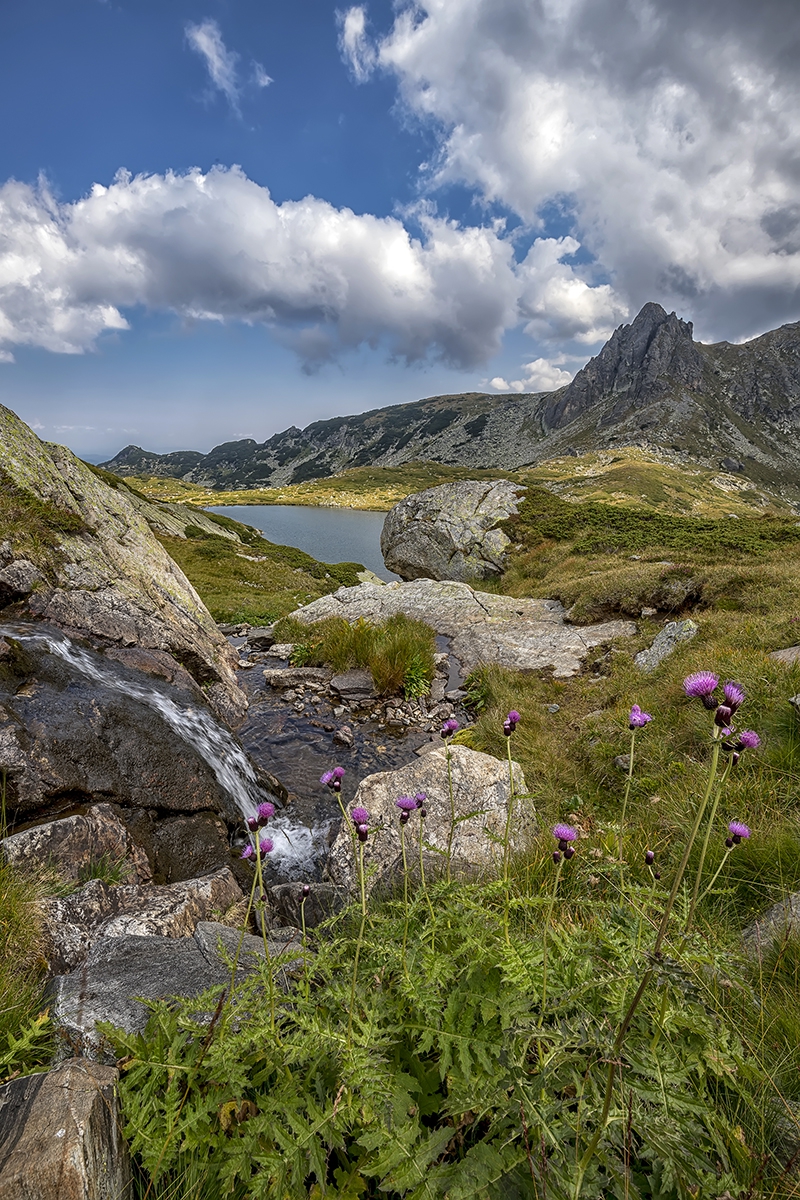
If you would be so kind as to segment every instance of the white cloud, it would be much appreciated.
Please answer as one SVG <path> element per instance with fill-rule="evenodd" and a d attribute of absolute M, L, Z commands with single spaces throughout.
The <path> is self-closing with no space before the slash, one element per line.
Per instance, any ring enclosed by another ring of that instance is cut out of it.
<path fill-rule="evenodd" d="M 521 277 L 514 265 L 512 245 L 497 226 L 464 227 L 421 210 L 416 216 L 423 233 L 414 238 L 398 218 L 355 214 L 313 197 L 276 204 L 266 189 L 249 180 L 239 168 L 133 177 L 122 170 L 110 186 L 95 185 L 89 195 L 73 204 L 58 204 L 43 186 L 36 188 L 10 180 L 0 190 L 0 348 L 22 343 L 73 354 L 89 349 L 104 331 L 128 328 L 124 311 L 139 305 L 196 319 L 261 323 L 294 348 L 312 366 L 358 344 L 384 345 L 392 355 L 411 362 L 430 356 L 464 368 L 482 362 L 498 350 L 504 330 L 519 322 L 521 289 L 529 311 L 537 272 L 528 261 Z M 550 247 L 543 276 L 549 282 L 558 250 Z"/>
<path fill-rule="evenodd" d="M 257 88 L 262 89 L 270 85 L 274 80 L 266 72 L 260 63 L 254 61 L 253 66 L 253 82 Z"/>
<path fill-rule="evenodd" d="M 491 379 L 490 384 L 496 391 L 529 392 L 542 392 L 555 390 L 572 381 L 573 373 L 562 369 L 558 364 L 562 360 L 550 361 L 540 357 L 524 365 L 522 379 L 507 381 L 499 376 Z"/>
<path fill-rule="evenodd" d="M 375 46 L 366 39 L 364 8 L 352 9 L 349 58 L 356 74 L 363 45 L 367 74 L 373 61 L 396 76 L 403 101 L 416 116 L 428 119 L 440 142 L 427 176 L 431 184 L 459 182 L 512 209 L 535 230 L 552 206 L 562 209 L 591 266 L 556 270 L 546 290 L 527 302 L 531 332 L 577 329 L 589 339 L 620 312 L 654 298 L 694 316 L 705 335 L 736 337 L 800 316 L 800 92 L 797 56 L 788 51 L 800 35 L 800 9 L 795 0 L 769 0 L 756 7 L 747 0 L 674 0 L 658 6 L 647 0 L 402 0 L 389 33 Z M 591 282 L 613 285 L 615 297 L 585 288 Z"/>
<path fill-rule="evenodd" d="M 349 68 L 356 82 L 362 83 L 369 79 L 377 64 L 377 52 L 375 46 L 367 34 L 367 27 L 366 9 L 362 6 L 353 6 L 343 13 L 337 11 L 337 22 L 339 26 L 339 47 L 342 57 Z"/>
<path fill-rule="evenodd" d="M 240 93 L 237 65 L 240 56 L 235 52 L 228 50 L 224 44 L 219 26 L 213 19 L 207 18 L 198 24 L 188 23 L 185 28 L 186 38 L 192 48 L 203 58 L 213 86 L 223 93 L 234 111 L 238 114 Z"/>

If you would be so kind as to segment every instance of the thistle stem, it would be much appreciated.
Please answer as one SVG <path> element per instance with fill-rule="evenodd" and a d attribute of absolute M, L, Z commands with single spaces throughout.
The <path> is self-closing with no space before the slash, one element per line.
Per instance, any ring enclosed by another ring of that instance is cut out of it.
<path fill-rule="evenodd" d="M 707 825 L 698 867 L 695 878 L 691 901 L 687 918 L 685 932 L 687 936 L 691 931 L 694 916 L 699 897 L 699 889 L 711 834 L 718 807 L 732 764 L 732 758 L 729 758 L 722 776 L 717 785 Z"/>
<path fill-rule="evenodd" d="M 448 743 L 446 746 L 446 756 L 448 780 L 448 785 L 450 805 L 450 824 L 448 836 L 446 860 L 446 874 L 447 882 L 451 883 L 451 869 L 452 847 L 455 829 L 455 805 L 453 787 L 452 774 L 451 751 Z"/>
<path fill-rule="evenodd" d="M 365 881 L 363 854 L 363 843 L 358 842 L 358 866 L 361 890 L 361 901 L 362 915 L 354 960 L 348 1020 L 347 1045 L 349 1050 L 352 1045 L 352 1029 L 359 961 L 366 920 L 366 904 Z"/>
<path fill-rule="evenodd" d="M 404 975 L 407 977 L 407 966 L 406 955 L 409 919 L 408 914 L 408 870 L 406 850 L 405 831 L 405 823 L 401 821 L 400 831 L 401 835 L 401 844 L 403 867 L 404 897 L 404 928 L 402 950 L 402 955 Z"/>
<path fill-rule="evenodd" d="M 619 825 L 618 842 L 618 853 L 620 861 L 620 893 L 624 893 L 624 872 L 623 835 L 626 812 L 632 785 L 636 731 L 635 726 L 631 731 L 631 737 L 629 757 L 629 764 L 626 785 L 623 800 Z"/>

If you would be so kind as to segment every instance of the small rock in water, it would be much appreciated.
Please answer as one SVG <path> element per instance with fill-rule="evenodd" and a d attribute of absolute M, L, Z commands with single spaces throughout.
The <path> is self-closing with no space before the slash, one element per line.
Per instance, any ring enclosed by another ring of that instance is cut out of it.
<path fill-rule="evenodd" d="M 339 718 L 344 715 L 345 711 L 345 707 L 341 705 L 333 706 L 333 716 Z"/>
<path fill-rule="evenodd" d="M 346 747 L 352 747 L 354 744 L 354 735 L 352 730 L 349 726 L 345 725 L 336 731 L 333 740 L 338 743 Z"/>

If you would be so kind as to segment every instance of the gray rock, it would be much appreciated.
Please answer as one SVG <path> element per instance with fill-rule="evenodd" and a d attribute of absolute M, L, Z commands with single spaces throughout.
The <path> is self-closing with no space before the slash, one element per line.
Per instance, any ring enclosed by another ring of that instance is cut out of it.
<path fill-rule="evenodd" d="M 81 964 L 98 941 L 130 935 L 163 937 L 178 939 L 193 933 L 198 922 L 228 909 L 243 898 L 243 893 L 230 870 L 226 868 L 202 878 L 164 886 L 110 885 L 95 879 L 67 897 L 49 897 L 41 902 L 45 937 L 45 956 L 51 973 L 73 970 Z"/>
<path fill-rule="evenodd" d="M 796 938 L 800 929 L 800 892 L 789 894 L 783 901 L 774 905 L 743 931 L 742 937 L 744 946 L 747 953 L 760 958 L 771 950 L 778 943 L 791 938 Z"/>
<path fill-rule="evenodd" d="M 326 683 L 331 679 L 332 671 L 327 668 L 304 667 L 282 669 L 278 668 L 265 668 L 263 672 L 265 683 L 274 688 L 287 689 L 303 686 L 311 682 Z"/>
<path fill-rule="evenodd" d="M 25 559 L 19 559 L 12 562 L 7 566 L 0 569 L 0 607 L 22 599 L 32 593 L 37 585 L 44 582 L 43 576 L 33 563 Z"/>
<path fill-rule="evenodd" d="M 96 864 L 103 860 L 116 863 L 124 860 L 134 880 L 140 883 L 149 883 L 152 874 L 147 856 L 143 848 L 135 843 L 128 829 L 107 804 L 96 804 L 88 812 L 33 826 L 5 838 L 0 844 L 4 858 L 18 868 L 32 872 L 47 864 L 53 867 L 64 881 L 76 883 Z"/>
<path fill-rule="evenodd" d="M 669 623 L 658 633 L 650 646 L 633 657 L 638 668 L 646 673 L 650 673 L 681 644 L 695 637 L 698 631 L 698 624 L 689 618 Z"/>
<path fill-rule="evenodd" d="M 551 668 L 557 677 L 569 677 L 577 672 L 590 648 L 637 632 L 633 622 L 620 620 L 586 627 L 565 624 L 565 610 L 559 601 L 515 598 L 476 591 L 467 584 L 449 581 L 418 580 L 379 587 L 367 584 L 341 589 L 293 612 L 295 618 L 307 624 L 334 615 L 353 621 L 361 617 L 378 623 L 400 612 L 429 624 L 437 633 L 452 639 L 451 652 L 460 661 L 464 675 L 480 664 L 496 662 L 509 667 L 524 670 Z"/>
<path fill-rule="evenodd" d="M 720 462 L 721 469 L 733 473 L 740 473 L 745 471 L 745 466 L 739 459 L 729 456 L 725 456 Z"/>
<path fill-rule="evenodd" d="M 557 714 L 560 710 L 560 706 L 554 703 L 546 706 L 548 714 Z"/>
<path fill-rule="evenodd" d="M 630 772 L 630 754 L 617 755 L 613 760 L 613 764 L 616 769 L 624 773 Z"/>
<path fill-rule="evenodd" d="M 790 698 L 789 702 L 800 714 L 800 694 Z"/>
<path fill-rule="evenodd" d="M 369 670 L 356 668 L 334 676 L 330 680 L 330 687 L 340 698 L 345 703 L 357 703 L 368 700 L 375 695 L 372 676 Z"/>
<path fill-rule="evenodd" d="M 768 656 L 773 660 L 789 666 L 800 663 L 800 645 L 796 645 L 773 652 Z"/>
<path fill-rule="evenodd" d="M 441 852 L 447 849 L 451 815 L 445 747 L 441 743 L 416 761 L 392 771 L 367 776 L 360 783 L 352 806 L 364 806 L 370 814 L 370 836 L 364 848 L 364 863 L 369 873 L 368 888 L 394 882 L 402 865 L 399 816 L 395 803 L 398 796 L 426 792 L 427 817 L 424 821 L 424 842 L 432 848 L 431 869 L 442 867 Z M 460 871 L 479 871 L 497 863 L 503 849 L 495 839 L 504 835 L 510 793 L 508 763 L 462 746 L 451 746 L 453 791 L 456 818 L 468 818 L 457 823 L 453 840 L 453 862 Z M 358 883 L 350 828 L 341 828 L 331 848 L 325 871 L 330 881 L 353 891 Z M 536 828 L 535 816 L 530 799 L 517 799 L 517 810 L 512 821 L 512 846 L 521 851 Z M 405 830 L 410 868 L 415 860 L 420 816 L 414 812 Z M 514 763 L 515 791 L 519 798 L 527 791 L 521 768 Z"/>
<path fill-rule="evenodd" d="M 381 549 L 387 568 L 407 580 L 422 578 L 471 582 L 499 574 L 503 568 L 510 539 L 497 526 L 517 510 L 517 500 L 526 488 L 507 480 L 489 481 L 464 481 L 444 484 L 407 497 L 394 506 L 385 519 L 381 539 Z"/>
<path fill-rule="evenodd" d="M 343 724 L 334 734 L 333 741 L 350 749 L 354 744 L 354 735 L 351 727 Z"/>
<path fill-rule="evenodd" d="M 265 653 L 269 657 L 288 660 L 291 656 L 295 649 L 295 643 L 274 643 Z"/>
<path fill-rule="evenodd" d="M 82 1058 L 71 1058 L 46 1073 L 18 1078 L 0 1088 L 0 1200 L 125 1200 L 132 1195 L 131 1161 L 123 1135 L 117 1087 L 119 1071 Z"/>
<path fill-rule="evenodd" d="M 446 686 L 446 679 L 437 678 L 432 681 L 430 696 L 433 702 L 440 702 L 445 698 Z"/>
<path fill-rule="evenodd" d="M 275 645 L 276 639 L 274 635 L 273 626 L 266 626 L 252 628 L 247 635 L 246 643 L 248 647 L 258 650 L 268 650 Z"/>
<path fill-rule="evenodd" d="M 293 882 L 271 886 L 266 892 L 267 905 L 271 918 L 281 924 L 298 928 L 302 928 L 302 916 L 301 912 L 303 883 Z M 348 900 L 347 890 L 327 883 L 316 882 L 310 885 L 310 892 L 305 901 L 305 928 L 310 929 L 340 910 Z"/>
<path fill-rule="evenodd" d="M 156 882 L 170 884 L 191 880 L 219 870 L 230 862 L 231 853 L 226 826 L 214 813 L 204 812 L 185 816 L 168 818 L 157 823 L 153 831 L 154 875 Z"/>

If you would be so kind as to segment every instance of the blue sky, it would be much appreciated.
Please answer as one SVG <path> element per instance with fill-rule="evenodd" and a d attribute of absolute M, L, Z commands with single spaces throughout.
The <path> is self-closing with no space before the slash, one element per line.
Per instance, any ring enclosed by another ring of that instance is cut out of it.
<path fill-rule="evenodd" d="M 698 14 L 688 0 L 666 0 L 657 10 L 644 0 L 451 0 L 343 5 L 301 0 L 289 6 L 240 0 L 6 0 L 0 12 L 0 399 L 48 437 L 99 460 L 131 441 L 155 450 L 198 448 L 243 435 L 262 439 L 289 425 L 443 392 L 547 390 L 567 380 L 613 329 L 651 298 L 691 319 L 704 340 L 739 340 L 800 316 L 800 139 L 798 6 L 789 0 L 767 0 L 756 13 L 738 0 L 710 0 Z"/>

